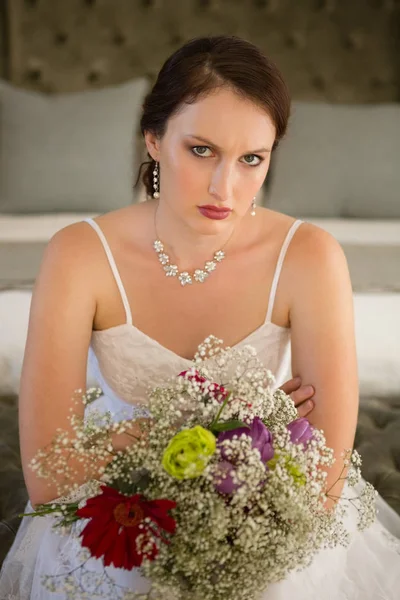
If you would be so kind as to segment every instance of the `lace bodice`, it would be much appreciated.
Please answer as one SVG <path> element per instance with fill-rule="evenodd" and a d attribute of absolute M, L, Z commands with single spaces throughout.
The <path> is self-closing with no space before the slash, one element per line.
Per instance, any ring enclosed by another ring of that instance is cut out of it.
<path fill-rule="evenodd" d="M 105 330 L 93 331 L 89 351 L 89 360 L 92 371 L 105 395 L 122 409 L 121 401 L 126 408 L 132 406 L 145 408 L 147 389 L 188 368 L 192 365 L 191 361 L 176 354 L 147 335 L 133 325 L 131 313 L 125 290 L 109 245 L 99 225 L 92 218 L 85 219 L 97 232 L 103 245 L 122 298 L 127 318 L 126 323 Z M 290 329 L 271 323 L 271 317 L 278 281 L 285 255 L 291 239 L 302 221 L 297 219 L 289 230 L 283 243 L 277 262 L 270 294 L 267 313 L 264 323 L 238 343 L 235 347 L 251 344 L 257 351 L 260 358 L 276 377 L 275 387 L 280 386 L 290 375 Z"/>

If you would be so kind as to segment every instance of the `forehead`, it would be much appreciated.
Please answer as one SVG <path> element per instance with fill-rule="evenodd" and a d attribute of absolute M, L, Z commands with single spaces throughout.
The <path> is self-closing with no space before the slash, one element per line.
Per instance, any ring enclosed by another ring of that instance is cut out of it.
<path fill-rule="evenodd" d="M 169 119 L 167 133 L 198 134 L 213 140 L 218 143 L 216 136 L 226 138 L 242 139 L 244 144 L 248 143 L 252 145 L 257 144 L 257 140 L 262 141 L 274 139 L 275 133 L 275 126 L 267 111 L 250 100 L 243 97 L 231 90 L 223 88 L 213 92 L 191 104 L 183 104 L 178 113 Z"/>

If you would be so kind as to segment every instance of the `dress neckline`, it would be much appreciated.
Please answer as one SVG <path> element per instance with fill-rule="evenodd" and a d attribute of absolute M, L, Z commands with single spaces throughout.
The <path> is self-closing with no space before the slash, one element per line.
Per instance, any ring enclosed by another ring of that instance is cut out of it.
<path fill-rule="evenodd" d="M 192 364 L 194 359 L 188 359 L 178 354 L 165 346 L 132 324 L 128 323 L 125 323 L 105 329 L 99 330 L 92 330 L 92 337 L 99 337 L 100 334 L 104 334 L 113 335 L 125 330 L 135 332 L 159 349 L 169 354 L 180 361 Z M 290 328 L 277 325 L 270 320 L 266 320 L 259 326 L 231 347 L 233 349 L 238 347 L 247 343 L 250 338 L 261 331 L 268 326 L 272 327 L 283 332 L 289 332 Z"/>

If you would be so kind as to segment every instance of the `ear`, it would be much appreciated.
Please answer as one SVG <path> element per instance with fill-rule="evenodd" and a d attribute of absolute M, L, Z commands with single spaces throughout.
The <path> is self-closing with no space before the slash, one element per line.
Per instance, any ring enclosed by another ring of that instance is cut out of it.
<path fill-rule="evenodd" d="M 160 154 L 160 139 L 153 133 L 149 131 L 145 131 L 144 136 L 145 142 L 148 152 L 153 159 L 158 162 Z"/>

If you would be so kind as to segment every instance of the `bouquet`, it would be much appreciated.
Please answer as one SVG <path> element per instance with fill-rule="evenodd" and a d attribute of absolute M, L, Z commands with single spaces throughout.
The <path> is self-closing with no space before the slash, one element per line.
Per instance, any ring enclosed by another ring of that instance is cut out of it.
<path fill-rule="evenodd" d="M 375 489 L 368 483 L 360 484 L 360 456 L 356 451 L 344 450 L 341 479 L 346 480 L 342 498 L 328 510 L 326 499 L 338 500 L 326 490 L 326 470 L 334 463 L 333 450 L 327 447 L 323 432 L 311 426 L 307 419 L 298 417 L 293 401 L 281 390 L 272 391 L 274 375 L 261 364 L 253 347 L 224 348 L 221 340 L 211 336 L 199 346 L 192 368 L 149 390 L 147 419 L 140 419 L 142 435 L 123 451 L 114 452 L 110 442 L 111 432 L 124 432 L 129 420 L 113 423 L 110 414 L 97 415 L 95 410 L 89 419 L 70 418 L 75 435 L 72 440 L 60 430 L 50 449 L 41 450 L 30 465 L 40 477 L 54 478 L 54 474 L 64 473 L 68 482 L 72 476 L 65 458 L 65 449 L 89 465 L 95 456 L 111 455 L 109 463 L 98 476 L 80 488 L 69 490 L 69 495 L 50 503 L 37 506 L 33 516 L 55 514 L 55 527 L 75 532 L 82 551 L 82 570 L 90 557 L 100 559 L 105 571 L 97 575 L 105 580 L 107 566 L 130 570 L 135 568 L 150 581 L 147 593 L 113 587 L 112 578 L 106 578 L 110 597 L 132 599 L 252 600 L 258 598 L 270 583 L 284 579 L 292 570 L 306 567 L 321 549 L 350 543 L 350 533 L 344 526 L 348 505 L 358 508 L 358 529 L 367 528 L 375 518 Z M 84 597 L 84 573 L 78 577 L 76 572 L 61 577 L 46 577 L 42 583 L 52 591 L 69 590 L 72 597 Z M 85 404 L 98 397 L 101 390 L 91 388 L 82 398 Z"/>

